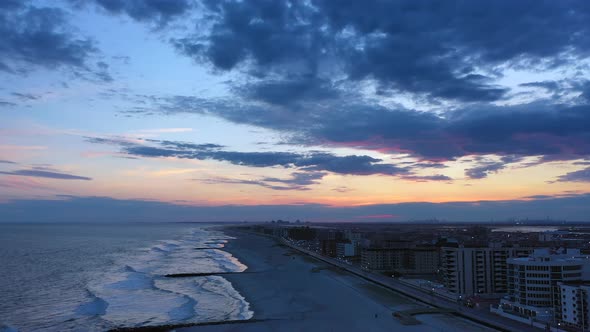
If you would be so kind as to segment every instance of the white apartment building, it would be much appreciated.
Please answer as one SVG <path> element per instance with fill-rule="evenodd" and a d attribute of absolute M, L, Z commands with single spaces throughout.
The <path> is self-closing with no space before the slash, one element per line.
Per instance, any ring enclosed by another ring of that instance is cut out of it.
<path fill-rule="evenodd" d="M 564 302 L 562 298 L 565 295 L 566 305 L 568 301 L 567 293 L 562 295 L 562 288 L 567 291 L 566 286 L 560 286 L 560 283 L 564 284 L 586 280 L 590 277 L 590 258 L 581 255 L 579 250 L 571 249 L 553 252 L 548 249 L 537 249 L 531 256 L 522 258 L 511 258 L 507 259 L 508 267 L 508 294 L 501 302 L 498 311 L 492 310 L 506 317 L 512 316 L 556 324 L 562 320 L 562 307 Z M 568 318 L 573 318 L 569 313 Z"/>
<path fill-rule="evenodd" d="M 453 293 L 464 296 L 469 296 L 478 294 L 495 295 L 501 295 L 507 293 L 507 259 L 514 257 L 525 257 L 532 253 L 533 248 L 507 247 L 501 247 L 500 244 L 493 244 L 487 247 L 443 247 L 441 250 L 441 273 L 444 285 L 447 290 Z"/>
<path fill-rule="evenodd" d="M 357 244 L 355 243 L 340 242 L 336 244 L 337 248 L 337 257 L 352 257 L 357 256 Z"/>
<path fill-rule="evenodd" d="M 590 283 L 582 281 L 583 282 L 559 282 L 558 285 L 560 293 L 560 297 L 561 305 L 559 309 L 561 311 L 560 316 L 560 322 L 569 327 L 584 331 L 590 330 L 588 318 L 590 317 L 590 309 L 589 305 L 590 301 Z"/>

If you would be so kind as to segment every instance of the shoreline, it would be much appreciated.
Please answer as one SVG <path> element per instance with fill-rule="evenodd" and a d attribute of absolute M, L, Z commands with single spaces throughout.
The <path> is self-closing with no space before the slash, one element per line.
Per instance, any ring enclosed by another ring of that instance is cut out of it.
<path fill-rule="evenodd" d="M 195 332 L 206 331 L 331 331 L 389 331 L 393 330 L 406 331 L 438 331 L 442 330 L 492 331 L 496 330 L 447 313 L 432 313 L 415 316 L 413 323 L 392 316 L 395 311 L 426 308 L 427 306 L 398 293 L 293 249 L 273 238 L 231 230 L 224 227 L 222 231 L 235 239 L 228 241 L 222 250 L 227 251 L 248 267 L 243 273 L 223 275 L 245 299 L 249 304 L 249 308 L 254 314 L 249 322 L 230 322 L 223 324 L 177 328 L 176 331 Z"/>

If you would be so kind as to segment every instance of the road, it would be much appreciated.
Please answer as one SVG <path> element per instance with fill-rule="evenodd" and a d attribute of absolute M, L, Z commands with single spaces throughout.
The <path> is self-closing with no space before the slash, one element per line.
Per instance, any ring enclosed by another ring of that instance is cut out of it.
<path fill-rule="evenodd" d="M 335 266 L 378 284 L 387 288 L 403 294 L 418 301 L 432 306 L 456 310 L 460 316 L 472 320 L 481 324 L 493 327 L 502 331 L 507 331 L 538 332 L 543 330 L 541 329 L 503 317 L 494 314 L 484 309 L 479 309 L 469 308 L 441 297 L 435 296 L 429 293 L 400 282 L 395 279 L 373 273 L 363 270 L 359 267 L 350 265 L 334 259 L 306 249 L 296 246 L 281 237 L 280 241 L 291 248 L 316 258 L 322 261 Z"/>

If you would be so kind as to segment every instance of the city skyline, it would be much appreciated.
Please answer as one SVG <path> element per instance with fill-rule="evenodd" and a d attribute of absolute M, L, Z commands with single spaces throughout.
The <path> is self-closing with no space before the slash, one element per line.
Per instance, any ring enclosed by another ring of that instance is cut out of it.
<path fill-rule="evenodd" d="M 520 218 L 588 221 L 590 210 L 590 96 L 589 65 L 590 7 L 583 1 L 561 2 L 514 1 L 416 4 L 412 1 L 358 3 L 322 1 L 296 2 L 64 0 L 60 1 L 0 1 L 0 90 L 0 221 L 71 220 L 87 215 L 94 219 L 194 221 L 296 219 L 316 221 L 399 221 L 436 218 L 461 221 L 484 221 Z"/>

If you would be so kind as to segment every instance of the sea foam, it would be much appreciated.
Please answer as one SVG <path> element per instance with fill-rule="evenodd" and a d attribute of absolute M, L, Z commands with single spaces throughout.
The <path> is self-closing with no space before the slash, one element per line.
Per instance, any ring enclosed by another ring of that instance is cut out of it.
<path fill-rule="evenodd" d="M 134 253 L 118 257 L 111 269 L 99 275 L 89 282 L 88 287 L 90 295 L 89 302 L 82 305 L 76 310 L 78 315 L 97 315 L 103 320 L 116 327 L 135 327 L 151 325 L 159 325 L 249 319 L 253 314 L 249 309 L 249 304 L 233 287 L 230 282 L 220 276 L 181 278 L 166 278 L 166 274 L 194 273 L 243 272 L 247 267 L 230 254 L 219 249 L 231 238 L 219 232 L 195 229 L 179 239 L 161 241 L 151 246 Z M 213 249 L 194 250 L 195 247 L 210 247 Z"/>

